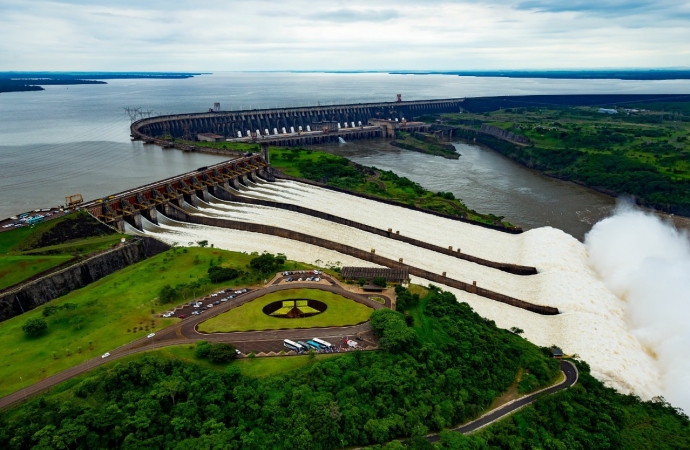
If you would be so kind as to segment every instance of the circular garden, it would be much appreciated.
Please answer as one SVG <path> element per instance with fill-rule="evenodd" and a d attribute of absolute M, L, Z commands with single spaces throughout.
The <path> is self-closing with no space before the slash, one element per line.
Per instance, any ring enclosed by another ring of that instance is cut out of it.
<path fill-rule="evenodd" d="M 354 325 L 367 321 L 373 309 L 337 294 L 327 291 L 316 289 L 286 289 L 264 295 L 203 322 L 197 326 L 197 331 L 205 333 L 249 331 L 306 328 L 345 326 Z"/>

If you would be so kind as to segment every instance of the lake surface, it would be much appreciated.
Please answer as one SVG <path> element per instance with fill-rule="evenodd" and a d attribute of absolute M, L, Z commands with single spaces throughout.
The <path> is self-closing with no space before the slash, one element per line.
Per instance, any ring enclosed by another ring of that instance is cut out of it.
<path fill-rule="evenodd" d="M 216 155 L 190 154 L 129 141 L 129 120 L 124 107 L 139 107 L 154 114 L 203 112 L 219 101 L 223 110 L 379 101 L 392 101 L 399 92 L 405 100 L 500 95 L 603 93 L 690 93 L 690 80 L 668 81 L 566 80 L 488 78 L 427 75 L 284 73 L 222 73 L 180 80 L 109 80 L 107 85 L 48 86 L 45 91 L 0 94 L 0 184 L 3 194 L 0 204 L 0 217 L 64 203 L 64 196 L 80 193 L 87 199 L 97 198 L 224 160 Z M 492 212 L 527 228 L 551 224 L 579 236 L 587 227 L 587 223 L 605 215 L 611 208 L 612 200 L 576 186 L 543 178 L 525 179 L 527 171 L 493 152 L 475 148 L 459 148 L 463 156 L 457 161 L 441 160 L 435 157 L 387 148 L 387 143 L 345 144 L 359 162 L 393 169 L 431 189 L 451 191 L 479 212 Z"/>

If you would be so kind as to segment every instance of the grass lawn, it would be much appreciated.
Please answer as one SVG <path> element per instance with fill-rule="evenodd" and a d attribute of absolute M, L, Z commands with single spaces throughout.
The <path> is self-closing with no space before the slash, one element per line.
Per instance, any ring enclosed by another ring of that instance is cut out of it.
<path fill-rule="evenodd" d="M 72 259 L 110 248 L 119 241 L 122 235 L 115 234 L 85 238 L 54 245 L 36 248 L 32 248 L 42 235 L 66 220 L 80 219 L 80 214 L 73 214 L 30 226 L 25 226 L 0 233 L 0 290 L 21 282 L 35 275 L 52 268 Z"/>
<path fill-rule="evenodd" d="M 313 289 L 290 289 L 265 295 L 245 304 L 210 319 L 199 324 L 198 330 L 206 333 L 246 331 L 323 327 L 354 325 L 366 321 L 374 309 L 330 292 Z M 290 319 L 269 316 L 263 313 L 262 308 L 273 302 L 299 298 L 302 299 L 307 298 L 321 301 L 327 305 L 327 310 L 320 314 L 311 317 Z"/>
<path fill-rule="evenodd" d="M 176 359 L 186 363 L 192 363 L 215 370 L 223 371 L 227 367 L 231 365 L 238 367 L 243 375 L 249 376 L 257 378 L 262 378 L 298 369 L 314 362 L 333 357 L 344 356 L 340 354 L 316 354 L 312 359 L 309 355 L 297 356 L 263 357 L 255 358 L 242 358 L 234 360 L 230 363 L 218 364 L 213 363 L 205 359 L 199 359 L 195 357 L 194 353 L 196 345 L 175 345 L 145 352 L 144 354 L 149 355 L 162 357 L 166 359 Z M 142 353 L 126 357 L 112 363 L 127 361 L 141 357 Z"/>
<path fill-rule="evenodd" d="M 162 305 L 157 300 L 158 291 L 166 284 L 175 284 L 194 281 L 206 277 L 211 258 L 218 265 L 218 259 L 222 257 L 222 264 L 247 270 L 246 265 L 256 256 L 216 249 L 194 247 L 166 252 L 124 269 L 49 303 L 58 307 L 68 302 L 77 305 L 75 309 L 61 310 L 56 314 L 46 318 L 49 330 L 42 336 L 34 339 L 26 337 L 21 327 L 30 318 L 42 317 L 44 306 L 0 323 L 0 346 L 3 350 L 0 360 L 0 396 L 6 395 L 41 379 L 76 365 L 173 323 L 179 319 L 161 319 L 158 314 L 181 302 Z M 200 296 L 223 287 L 246 286 L 262 278 L 260 274 L 250 274 L 245 277 L 220 284 L 206 283 L 189 295 Z M 303 264 L 287 261 L 290 267 Z"/>
<path fill-rule="evenodd" d="M 56 266 L 73 258 L 69 255 L 33 256 L 4 256 L 0 257 L 0 290 L 18 283 L 39 273 Z"/>

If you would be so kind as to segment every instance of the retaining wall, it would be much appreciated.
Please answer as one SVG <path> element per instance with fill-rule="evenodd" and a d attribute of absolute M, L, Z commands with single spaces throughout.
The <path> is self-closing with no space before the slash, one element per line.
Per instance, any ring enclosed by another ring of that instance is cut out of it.
<path fill-rule="evenodd" d="M 330 214 L 297 205 L 240 196 L 222 188 L 215 191 L 216 197 L 229 201 L 248 204 L 264 206 L 296 212 L 354 228 L 398 241 L 403 242 L 419 247 L 492 268 L 517 275 L 533 275 L 538 272 L 535 267 L 496 262 L 477 257 L 461 252 L 461 249 L 452 250 L 452 249 L 435 245 L 409 237 L 343 218 Z"/>
<path fill-rule="evenodd" d="M 197 216 L 188 214 L 173 205 L 175 212 L 174 219 L 190 223 L 237 230 L 271 235 L 306 243 L 338 252 L 380 265 L 392 268 L 407 268 L 410 274 L 430 281 L 466 291 L 487 298 L 536 313 L 544 315 L 554 315 L 559 314 L 558 308 L 537 305 L 460 281 L 443 276 L 346 245 L 294 231 L 272 226 L 210 217 Z"/>
<path fill-rule="evenodd" d="M 0 322 L 28 311 L 75 290 L 85 286 L 123 268 L 169 249 L 168 245 L 150 237 L 139 237 L 123 245 L 80 262 L 39 279 L 21 285 L 0 295 Z"/>
<path fill-rule="evenodd" d="M 269 167 L 273 176 L 278 179 L 282 179 L 294 181 L 350 195 L 403 208 L 428 214 L 477 226 L 511 234 L 519 234 L 523 233 L 522 228 L 518 227 L 509 228 L 504 226 L 490 225 L 474 221 L 461 217 L 449 215 L 435 211 L 420 208 L 415 206 L 377 197 L 363 193 L 348 190 L 322 183 L 295 177 L 287 175 L 272 167 Z"/>

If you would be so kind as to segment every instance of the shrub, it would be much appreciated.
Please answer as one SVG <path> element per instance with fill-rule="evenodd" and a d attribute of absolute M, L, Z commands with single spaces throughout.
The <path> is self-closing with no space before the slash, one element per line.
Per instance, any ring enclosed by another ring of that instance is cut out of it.
<path fill-rule="evenodd" d="M 200 359 L 203 359 L 208 357 L 210 350 L 210 344 L 206 341 L 201 340 L 197 342 L 197 346 L 195 352 L 195 356 Z"/>
<path fill-rule="evenodd" d="M 209 360 L 214 363 L 226 363 L 236 358 L 236 350 L 234 346 L 230 344 L 220 343 L 216 344 L 212 344 L 208 355 Z"/>
<path fill-rule="evenodd" d="M 372 281 L 373 284 L 377 286 L 384 287 L 388 286 L 387 285 L 386 278 L 384 277 L 375 277 Z"/>
<path fill-rule="evenodd" d="M 22 329 L 28 336 L 33 337 L 37 337 L 44 333 L 47 329 L 47 322 L 42 318 L 34 318 L 32 319 L 28 319 L 22 327 Z"/>
<path fill-rule="evenodd" d="M 207 270 L 209 281 L 216 283 L 233 279 L 238 277 L 240 274 L 238 270 L 231 268 L 226 268 L 219 266 L 212 266 Z"/>

